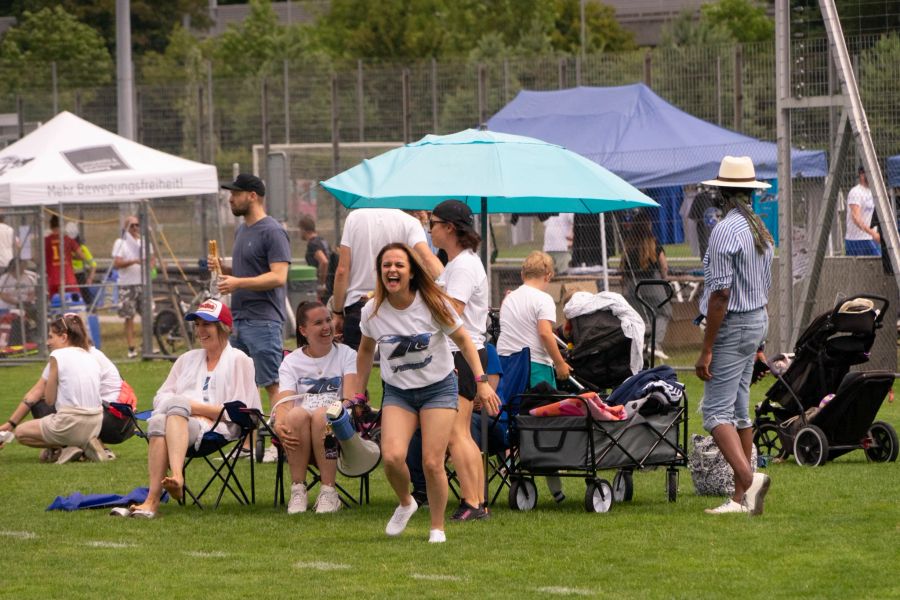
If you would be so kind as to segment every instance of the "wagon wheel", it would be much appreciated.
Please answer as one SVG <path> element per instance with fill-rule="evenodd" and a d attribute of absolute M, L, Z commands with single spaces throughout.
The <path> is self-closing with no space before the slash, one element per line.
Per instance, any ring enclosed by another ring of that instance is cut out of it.
<path fill-rule="evenodd" d="M 868 432 L 868 436 L 871 441 L 869 445 L 865 448 L 865 452 L 868 459 L 873 462 L 892 462 L 896 461 L 900 450 L 900 444 L 898 444 L 898 436 L 895 429 L 889 424 L 881 421 L 877 421 L 873 423 Z"/>
<path fill-rule="evenodd" d="M 794 453 L 797 463 L 801 466 L 821 466 L 827 461 L 828 453 L 828 444 L 827 439 L 823 431 L 818 427 L 814 425 L 808 425 L 800 430 L 796 436 L 794 442 Z"/>
<path fill-rule="evenodd" d="M 615 502 L 622 502 L 631 501 L 633 497 L 633 474 L 631 470 L 625 469 L 619 469 L 615 475 L 612 483 L 613 491 L 613 498 Z"/>
<path fill-rule="evenodd" d="M 769 456 L 773 459 L 782 459 L 786 457 L 787 453 L 782 442 L 777 425 L 771 422 L 764 422 L 757 427 L 754 433 L 753 441 L 760 456 Z"/>
<path fill-rule="evenodd" d="M 597 513 L 604 513 L 609 512 L 613 504 L 613 489 L 609 482 L 604 479 L 599 479 L 588 482 L 585 497 L 585 508 L 588 512 Z"/>
<path fill-rule="evenodd" d="M 509 493 L 509 505 L 512 510 L 527 511 L 534 509 L 537 503 L 537 489 L 533 479 L 529 478 L 517 478 L 511 482 Z"/>
<path fill-rule="evenodd" d="M 182 334 L 180 325 L 181 317 L 173 308 L 164 308 L 156 314 L 153 323 L 153 333 L 156 340 L 162 353 L 170 355 L 177 355 L 191 348 L 190 340 L 186 340 Z M 191 335 L 190 329 L 188 329 L 188 336 Z"/>
<path fill-rule="evenodd" d="M 670 468 L 667 469 L 666 484 L 666 490 L 667 500 L 670 502 L 675 502 L 677 498 L 678 486 L 678 469 Z"/>

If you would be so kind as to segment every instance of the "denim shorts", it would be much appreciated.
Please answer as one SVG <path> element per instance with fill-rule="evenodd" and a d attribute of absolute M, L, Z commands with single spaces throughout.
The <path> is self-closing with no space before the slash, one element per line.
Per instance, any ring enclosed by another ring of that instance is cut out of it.
<path fill-rule="evenodd" d="M 283 348 L 284 344 L 282 323 L 271 320 L 259 320 L 241 319 L 235 320 L 230 342 L 233 347 L 242 351 L 252 358 L 255 366 L 255 382 L 258 387 L 265 387 L 279 382 L 279 368 L 283 358 Z"/>
<path fill-rule="evenodd" d="M 440 408 L 458 410 L 458 384 L 456 374 L 451 372 L 443 380 L 420 388 L 410 389 L 401 389 L 385 382 L 383 394 L 382 406 L 395 406 L 416 414 L 422 410 Z"/>
<path fill-rule="evenodd" d="M 768 327 L 766 307 L 757 310 L 741 313 L 728 313 L 722 323 L 714 343 L 710 368 L 712 379 L 706 382 L 700 408 L 704 429 L 710 432 L 718 425 L 727 424 L 742 430 L 752 426 L 749 414 L 749 387 L 757 350 L 766 338 Z"/>

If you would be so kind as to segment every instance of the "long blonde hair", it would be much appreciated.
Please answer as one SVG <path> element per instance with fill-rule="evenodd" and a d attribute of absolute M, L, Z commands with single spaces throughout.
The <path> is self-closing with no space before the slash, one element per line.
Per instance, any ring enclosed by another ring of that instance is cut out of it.
<path fill-rule="evenodd" d="M 387 291 L 382 280 L 381 269 L 382 256 L 389 250 L 400 250 L 406 253 L 409 260 L 410 270 L 410 289 L 414 292 L 419 292 L 433 317 L 443 324 L 449 326 L 456 322 L 456 318 L 450 307 L 450 298 L 432 279 L 412 249 L 404 243 L 390 243 L 382 248 L 378 253 L 375 263 L 376 276 L 375 305 L 372 315 L 374 317 L 387 297 Z"/>

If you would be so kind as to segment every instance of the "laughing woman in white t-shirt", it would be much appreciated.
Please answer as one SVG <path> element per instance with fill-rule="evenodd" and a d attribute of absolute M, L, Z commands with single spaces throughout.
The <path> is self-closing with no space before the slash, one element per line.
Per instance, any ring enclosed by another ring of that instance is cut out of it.
<path fill-rule="evenodd" d="M 309 463 L 312 459 L 319 468 L 322 483 L 315 507 L 317 513 L 337 512 L 342 506 L 336 488 L 337 460 L 326 457 L 325 438 L 327 425 L 326 410 L 334 401 L 343 399 L 342 390 L 356 388 L 356 352 L 347 346 L 334 343 L 334 327 L 331 313 L 321 302 L 304 302 L 297 307 L 296 318 L 298 334 L 298 348 L 284 359 L 279 370 L 279 392 L 275 409 L 275 430 L 286 454 L 292 478 L 291 495 L 287 510 L 288 514 L 304 513 L 308 506 L 306 478 Z"/>
<path fill-rule="evenodd" d="M 499 400 L 489 384 L 474 344 L 452 306 L 451 299 L 434 283 L 409 247 L 403 244 L 393 243 L 382 248 L 375 263 L 378 274 L 375 296 L 362 309 L 360 325 L 362 337 L 358 353 L 357 374 L 362 386 L 367 383 L 377 343 L 381 358 L 380 368 L 384 385 L 381 448 L 386 475 L 400 502 L 385 530 L 392 537 L 401 533 L 419 506 L 410 494 L 410 479 L 405 460 L 410 441 L 417 428 L 422 430 L 423 464 L 426 478 L 431 527 L 429 542 L 445 542 L 444 519 L 448 489 L 444 460 L 457 409 L 457 382 L 448 337 L 459 347 L 477 381 L 476 399 L 493 415 L 499 409 Z"/>
<path fill-rule="evenodd" d="M 103 418 L 101 399 L 101 371 L 99 363 L 89 352 L 88 335 L 83 321 L 79 315 L 67 314 L 50 323 L 48 334 L 48 345 L 51 350 L 48 375 L 44 392 L 45 403 L 56 408 L 56 413 L 20 424 L 19 420 L 25 416 L 32 405 L 23 400 L 6 423 L 0 426 L 0 431 L 14 431 L 16 439 L 23 445 L 40 448 L 80 447 L 90 460 L 100 461 L 105 460 L 105 452 L 98 438 Z"/>

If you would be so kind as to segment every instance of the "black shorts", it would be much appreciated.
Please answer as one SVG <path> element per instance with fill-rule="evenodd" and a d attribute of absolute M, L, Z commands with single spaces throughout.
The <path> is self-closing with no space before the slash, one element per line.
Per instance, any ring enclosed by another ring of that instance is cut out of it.
<path fill-rule="evenodd" d="M 453 351 L 454 363 L 458 378 L 458 392 L 459 396 L 471 401 L 475 399 L 477 387 L 474 375 L 468 363 L 464 357 L 461 351 Z M 487 351 L 482 347 L 478 352 L 483 371 L 486 372 L 487 360 Z"/>

